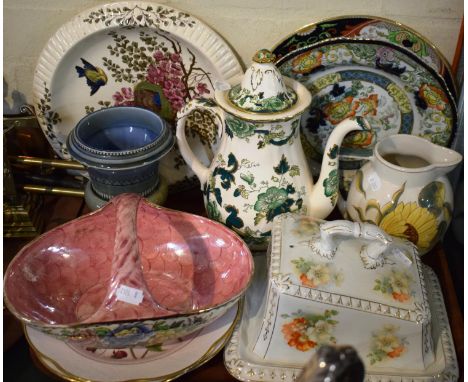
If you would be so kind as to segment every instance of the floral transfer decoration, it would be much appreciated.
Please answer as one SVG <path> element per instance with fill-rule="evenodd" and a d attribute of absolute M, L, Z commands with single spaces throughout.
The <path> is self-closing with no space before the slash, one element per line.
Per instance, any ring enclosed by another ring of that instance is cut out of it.
<path fill-rule="evenodd" d="M 86 357 L 94 360 L 98 362 L 102 362 L 110 364 L 123 365 L 129 365 L 144 362 L 149 362 L 164 358 L 178 351 L 188 345 L 191 341 L 195 339 L 199 332 L 196 332 L 189 335 L 166 342 L 162 343 L 156 343 L 144 346 L 132 346 L 115 349 L 109 348 L 103 348 L 92 346 L 85 346 L 68 342 L 68 345 L 76 352 Z"/>
<path fill-rule="evenodd" d="M 369 42 L 329 42 L 323 45 L 304 49 L 299 48 L 288 54 L 287 59 L 276 62 L 282 74 L 295 79 L 307 87 L 313 96 L 309 114 L 304 120 L 304 132 L 313 149 L 311 159 L 321 161 L 327 140 L 336 125 L 346 118 L 358 116 L 366 117 L 372 127 L 372 131 L 351 132 L 342 143 L 341 154 L 367 154 L 375 144 L 384 137 L 393 134 L 411 134 L 420 136 L 442 146 L 447 146 L 451 139 L 456 117 L 456 107 L 445 87 L 445 83 L 428 69 L 395 47 L 389 47 L 377 41 Z"/>
<path fill-rule="evenodd" d="M 233 104 L 243 110 L 262 113 L 280 112 L 294 105 L 297 100 L 297 94 L 291 89 L 287 89 L 287 91 L 279 93 L 275 96 L 267 98 L 264 98 L 263 93 L 256 94 L 252 94 L 247 90 L 236 84 L 229 92 L 229 99 Z"/>
<path fill-rule="evenodd" d="M 286 144 L 292 144 L 299 132 L 299 118 L 292 122 L 291 126 L 284 126 L 279 123 L 265 128 L 263 124 L 256 124 L 227 114 L 225 124 L 225 130 L 227 135 L 232 139 L 235 137 L 246 141 L 247 142 L 254 138 L 257 140 L 257 148 L 260 149 L 265 148 L 267 145 L 282 146 Z M 290 130 L 292 131 L 288 134 L 286 134 L 286 130 Z"/>
<path fill-rule="evenodd" d="M 296 236 L 303 238 L 311 239 L 311 237 L 320 236 L 320 223 L 313 219 L 307 216 L 299 216 L 294 219 L 294 225 L 291 231 Z"/>
<path fill-rule="evenodd" d="M 333 38 L 343 37 L 364 39 L 372 41 L 380 41 L 394 45 L 403 52 L 408 50 L 411 54 L 415 54 L 443 77 L 448 86 L 451 93 L 455 95 L 456 91 L 453 78 L 450 69 L 439 52 L 431 46 L 430 42 L 410 29 L 394 21 L 371 17 L 361 16 L 332 18 L 303 28 L 285 39 L 274 49 L 273 53 L 280 58 L 292 52 L 313 44 Z"/>
<path fill-rule="evenodd" d="M 140 41 L 132 41 L 126 36 L 113 31 L 109 33 L 115 43 L 107 46 L 110 55 L 102 58 L 103 64 L 115 82 L 129 83 L 133 86 L 124 86 L 113 95 L 114 106 L 142 106 L 157 113 L 167 120 L 172 121 L 179 110 L 189 101 L 194 98 L 200 98 L 209 93 L 213 86 L 211 80 L 211 74 L 205 71 L 198 63 L 195 55 L 190 48 L 184 48 L 179 42 L 165 33 L 154 30 L 150 32 L 142 31 L 138 33 Z M 112 57 L 120 58 L 122 64 L 117 63 Z M 86 111 L 94 111 L 89 106 Z"/>
<path fill-rule="evenodd" d="M 292 63 L 293 69 L 291 70 L 295 73 L 302 74 L 310 73 L 315 69 L 321 67 L 323 52 L 317 51 L 311 54 L 308 52 L 299 55 L 293 59 Z"/>
<path fill-rule="evenodd" d="M 407 350 L 408 341 L 405 338 L 398 335 L 399 327 L 392 325 L 386 325 L 380 330 L 372 333 L 371 346 L 369 354 L 367 356 L 371 365 L 376 363 L 401 357 Z"/>
<path fill-rule="evenodd" d="M 391 298 L 397 301 L 404 303 L 408 302 L 413 297 L 414 293 L 412 287 L 414 283 L 413 278 L 409 273 L 404 270 L 400 270 L 392 269 L 389 274 L 385 275 L 379 279 L 376 279 L 375 282 L 374 290 L 383 293 L 384 295 L 391 296 Z"/>
<path fill-rule="evenodd" d="M 284 314 L 280 317 L 287 319 L 293 318 L 289 321 L 282 325 L 282 332 L 285 340 L 289 346 L 303 352 L 310 350 L 318 346 L 336 344 L 336 339 L 333 334 L 334 329 L 339 322 L 332 318 L 338 315 L 337 310 L 325 310 L 323 314 L 306 314 L 300 310 L 292 315 Z"/>
<path fill-rule="evenodd" d="M 102 8 L 92 12 L 88 16 L 83 19 L 83 22 L 91 24 L 104 23 L 107 27 L 112 24 L 116 24 L 127 27 L 144 26 L 166 26 L 171 25 L 183 27 L 193 27 L 195 22 L 189 14 L 161 6 L 154 7 L 150 5 L 143 7 L 137 5 L 131 8 L 126 6 L 120 7 L 121 6 Z"/>
<path fill-rule="evenodd" d="M 259 163 L 245 159 L 238 159 L 233 153 L 229 153 L 226 159 L 221 153 L 215 158 L 216 164 L 204 188 L 204 192 L 208 217 L 223 223 L 243 236 L 245 240 L 248 240 L 248 244 L 263 244 L 269 239 L 271 232 L 262 230 L 259 226 L 263 222 L 271 222 L 274 217 L 282 213 L 303 210 L 303 197 L 305 193 L 305 186 L 298 189 L 294 186 L 293 177 L 300 176 L 300 168 L 296 165 L 291 165 L 283 154 L 277 165 L 273 167 L 273 176 L 268 180 L 258 181 L 255 171 Z M 225 193 L 231 194 L 235 198 L 245 199 L 242 210 L 234 205 L 225 203 L 224 198 Z M 253 210 L 256 212 L 253 226 L 246 225 L 242 217 L 243 214 Z"/>
<path fill-rule="evenodd" d="M 257 199 L 252 208 L 257 212 L 255 219 L 255 224 L 259 224 L 264 218 L 268 222 L 272 221 L 274 217 L 280 214 L 302 209 L 304 189 L 296 190 L 292 182 L 287 179 L 296 176 L 300 176 L 300 168 L 296 165 L 290 165 L 284 154 L 283 154 L 279 163 L 273 167 L 274 174 L 271 178 L 271 182 L 265 181 L 261 182 L 257 191 Z M 245 204 L 244 209 L 249 209 L 253 206 L 250 204 Z"/>
<path fill-rule="evenodd" d="M 312 260 L 306 260 L 301 257 L 291 261 L 298 275 L 302 285 L 312 288 L 324 287 L 333 284 L 340 286 L 344 278 L 343 273 L 335 270 L 333 264 L 334 263 L 319 263 Z"/>
<path fill-rule="evenodd" d="M 339 178 L 338 171 L 339 170 L 335 169 L 330 172 L 328 176 L 323 182 L 325 196 L 329 197 L 332 205 L 335 205 L 338 197 L 339 185 Z"/>
<path fill-rule="evenodd" d="M 75 351 L 102 362 L 118 364 L 127 364 L 132 363 L 135 361 L 143 360 L 148 361 L 159 358 L 161 354 L 168 350 L 162 343 L 144 347 L 132 347 L 117 349 L 109 349 L 93 347 L 92 346 L 82 347 L 78 345 L 71 345 Z M 169 350 L 175 346 L 184 346 L 176 343 L 169 345 Z"/>
<path fill-rule="evenodd" d="M 196 315 L 180 319 L 172 319 L 150 320 L 122 323 L 105 323 L 65 328 L 49 328 L 37 327 L 38 330 L 74 344 L 99 348 L 122 348 L 132 346 L 139 346 L 139 344 L 144 344 L 148 347 L 160 348 L 162 343 L 172 340 L 175 337 L 183 337 L 193 332 L 195 327 L 200 327 L 210 320 L 216 312 L 214 311 L 206 315 Z"/>
<path fill-rule="evenodd" d="M 360 221 L 375 224 L 391 235 L 409 240 L 417 246 L 420 251 L 427 251 L 434 243 L 442 237 L 446 230 L 452 214 L 452 208 L 450 204 L 445 201 L 445 187 L 443 183 L 438 181 L 434 181 L 428 184 L 419 191 L 417 202 L 399 202 L 400 199 L 405 190 L 406 183 L 403 183 L 400 188 L 394 192 L 389 202 L 382 206 L 377 200 L 371 199 L 367 200 L 366 193 L 363 188 L 363 174 L 360 169 L 356 174 L 355 188 L 366 198 L 366 206 L 363 208 L 356 206 L 351 206 L 357 213 Z M 368 214 L 373 210 L 376 215 L 371 219 Z"/>
<path fill-rule="evenodd" d="M 58 124 L 62 122 L 60 115 L 56 111 L 52 110 L 51 103 L 51 95 L 50 90 L 44 82 L 44 97 L 40 99 L 39 103 L 36 106 L 38 111 L 37 116 L 42 119 L 45 123 L 46 127 L 45 133 L 47 137 L 53 141 L 55 141 L 57 138 L 54 127 Z M 62 154 L 68 155 L 68 151 L 64 143 L 60 143 L 60 147 L 59 148 Z"/>
<path fill-rule="evenodd" d="M 329 158 L 333 160 L 337 158 L 339 150 L 339 146 L 335 144 L 335 145 L 332 146 L 327 154 Z"/>
<path fill-rule="evenodd" d="M 448 101 L 447 97 L 441 89 L 431 85 L 423 84 L 420 88 L 418 94 L 420 99 L 424 100 L 425 104 L 429 107 L 435 109 L 439 111 L 443 111 L 447 107 Z"/>

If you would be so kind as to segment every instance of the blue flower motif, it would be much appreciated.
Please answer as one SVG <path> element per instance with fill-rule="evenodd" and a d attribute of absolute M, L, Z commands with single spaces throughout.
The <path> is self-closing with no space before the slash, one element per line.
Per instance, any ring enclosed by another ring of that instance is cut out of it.
<path fill-rule="evenodd" d="M 142 324 L 135 324 L 127 323 L 119 325 L 117 328 L 107 332 L 102 339 L 102 341 L 111 347 L 115 347 L 115 348 L 132 346 L 140 342 L 144 342 L 155 333 L 148 327 Z"/>

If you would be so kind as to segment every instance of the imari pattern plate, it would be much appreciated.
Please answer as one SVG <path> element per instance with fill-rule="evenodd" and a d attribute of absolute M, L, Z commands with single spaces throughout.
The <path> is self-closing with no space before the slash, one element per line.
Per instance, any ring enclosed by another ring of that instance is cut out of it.
<path fill-rule="evenodd" d="M 411 28 L 398 22 L 380 17 L 364 16 L 346 16 L 329 18 L 303 27 L 278 43 L 274 48 L 274 52 L 278 59 L 291 52 L 303 47 L 318 43 L 331 38 L 345 38 L 355 40 L 372 40 L 385 42 L 400 47 L 411 54 L 415 55 L 443 77 L 451 93 L 456 97 L 457 93 L 455 84 L 448 61 L 434 45 L 426 38 Z"/>
<path fill-rule="evenodd" d="M 356 116 L 364 116 L 372 127 L 372 131 L 355 133 L 349 135 L 342 145 L 340 156 L 353 156 L 364 157 L 371 154 L 373 146 L 384 137 L 395 134 L 410 134 L 420 136 L 442 146 L 449 146 L 456 126 L 456 109 L 455 102 L 444 81 L 431 67 L 423 63 L 402 48 L 379 41 L 369 41 L 349 40 L 337 38 L 298 49 L 280 58 L 276 63 L 282 73 L 303 83 L 311 92 L 313 99 L 309 112 L 303 116 L 302 126 L 306 139 L 306 151 L 311 159 L 321 161 L 324 145 L 335 126 L 345 118 Z"/>

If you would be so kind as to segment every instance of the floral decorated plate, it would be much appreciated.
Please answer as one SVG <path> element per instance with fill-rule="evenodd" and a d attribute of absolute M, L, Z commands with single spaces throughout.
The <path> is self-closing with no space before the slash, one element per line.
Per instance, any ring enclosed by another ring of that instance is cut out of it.
<path fill-rule="evenodd" d="M 71 159 L 65 145 L 68 134 L 82 117 L 92 111 L 111 106 L 134 105 L 150 109 L 170 122 L 174 122 L 175 115 L 190 99 L 211 96 L 218 85 L 232 82 L 242 71 L 239 61 L 224 40 L 207 26 L 192 16 L 182 11 L 158 3 L 129 1 L 100 5 L 82 12 L 58 29 L 48 42 L 40 55 L 35 72 L 33 88 L 34 103 L 41 127 L 56 153 L 62 158 Z M 193 115 L 188 127 L 193 126 L 189 134 L 199 158 L 210 163 L 212 146 L 216 146 L 216 133 L 209 115 L 200 112 Z M 194 183 L 193 176 L 176 148 L 161 161 L 161 175 L 167 179 L 170 186 L 183 182 Z"/>
<path fill-rule="evenodd" d="M 294 350 L 296 355 L 272 361 L 261 357 L 252 350 L 262 334 L 257 331 L 262 320 L 258 313 L 266 292 L 267 285 L 265 272 L 266 262 L 264 258 L 256 257 L 256 274 L 252 284 L 246 295 L 245 306 L 241 319 L 235 328 L 233 334 L 224 351 L 224 359 L 225 365 L 230 374 L 240 381 L 254 381 L 291 382 L 295 381 L 301 371 L 301 365 L 312 357 L 312 347 L 305 343 L 292 343 L 283 345 L 290 350 L 282 349 L 275 343 L 275 353 L 282 353 Z M 398 342 L 398 351 L 393 350 L 387 359 L 398 358 L 404 350 L 399 350 L 405 346 L 405 341 L 396 335 L 394 328 L 386 328 L 385 333 L 374 333 L 374 347 L 369 354 L 360 354 L 361 358 L 374 360 L 374 366 L 366 366 L 366 381 L 379 382 L 384 380 L 405 382 L 422 381 L 456 381 L 458 377 L 458 368 L 456 360 L 456 356 L 442 293 L 436 275 L 429 267 L 424 266 L 423 272 L 429 299 L 429 305 L 432 316 L 431 326 L 435 357 L 434 361 L 425 370 L 416 372 L 408 369 L 385 367 L 378 367 L 378 361 L 382 359 L 382 351 L 377 345 L 387 343 L 386 339 L 392 339 L 391 344 Z M 320 319 L 322 323 L 327 322 L 318 332 L 321 338 L 329 335 L 329 330 L 321 330 L 327 328 L 329 329 L 338 323 L 333 311 L 329 310 Z M 273 331 L 280 333 L 280 337 L 290 335 L 291 324 L 285 327 L 279 327 L 273 326 Z M 296 322 L 301 317 L 296 317 L 292 322 Z"/>
<path fill-rule="evenodd" d="M 359 115 L 365 117 L 373 128 L 371 132 L 352 133 L 345 139 L 340 150 L 340 157 L 364 157 L 371 154 L 372 147 L 385 136 L 402 133 L 420 136 L 442 146 L 449 146 L 456 126 L 456 109 L 455 102 L 444 81 L 433 69 L 403 49 L 380 41 L 353 41 L 342 39 L 330 39 L 320 43 L 298 49 L 284 56 L 276 62 L 282 73 L 299 81 L 307 87 L 312 94 L 313 100 L 308 113 L 303 116 L 302 127 L 308 143 L 306 150 L 312 159 L 321 161 L 325 144 L 331 132 L 338 123 L 348 117 Z"/>
<path fill-rule="evenodd" d="M 223 347 L 229 338 L 240 316 L 242 309 L 242 302 L 232 307 L 227 313 L 211 324 L 198 332 L 173 343 L 145 348 L 105 349 L 87 348 L 76 345 L 69 345 L 44 334 L 26 325 L 25 332 L 28 340 L 39 360 L 49 371 L 67 380 L 74 381 L 90 380 L 100 382 L 141 381 L 155 382 L 171 380 L 200 366 L 216 355 Z"/>
<path fill-rule="evenodd" d="M 273 51 L 278 59 L 289 53 L 307 45 L 308 46 L 321 42 L 330 38 L 342 37 L 354 40 L 362 39 L 365 40 L 378 40 L 396 45 L 415 55 L 432 68 L 443 77 L 451 93 L 456 96 L 457 92 L 455 83 L 450 69 L 450 65 L 446 59 L 436 47 L 428 40 L 413 29 L 398 22 L 383 18 L 372 16 L 344 16 L 330 18 L 305 26 L 284 39 L 276 45 Z"/>

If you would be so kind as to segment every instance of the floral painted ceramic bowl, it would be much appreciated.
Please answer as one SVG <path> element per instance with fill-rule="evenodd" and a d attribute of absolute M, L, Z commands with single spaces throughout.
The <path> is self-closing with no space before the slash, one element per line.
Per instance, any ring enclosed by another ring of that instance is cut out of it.
<path fill-rule="evenodd" d="M 220 224 L 199 216 L 154 206 L 137 194 L 122 194 L 114 198 L 100 210 L 67 223 L 46 233 L 22 249 L 10 264 L 6 272 L 4 283 L 5 302 L 13 314 L 23 322 L 66 341 L 75 341 L 87 346 L 103 348 L 118 348 L 132 346 L 149 346 L 163 343 L 189 334 L 212 322 L 235 304 L 248 287 L 253 271 L 253 259 L 248 247 L 237 235 Z"/>

